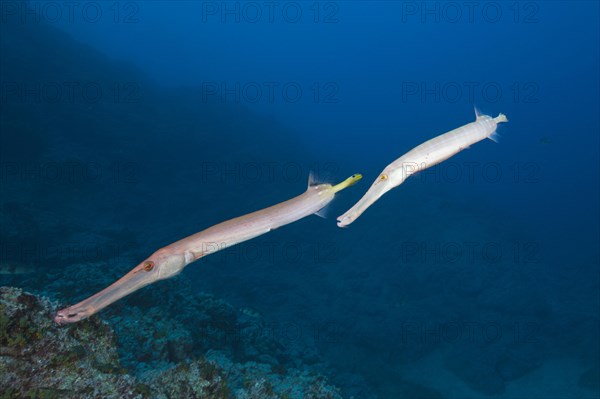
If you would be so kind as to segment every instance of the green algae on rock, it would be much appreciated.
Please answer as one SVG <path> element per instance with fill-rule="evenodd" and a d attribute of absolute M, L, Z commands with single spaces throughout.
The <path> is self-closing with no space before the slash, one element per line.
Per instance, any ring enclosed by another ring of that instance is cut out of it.
<path fill-rule="evenodd" d="M 291 399 L 341 399 L 337 389 L 326 384 L 322 377 L 293 369 L 278 369 L 274 371 L 272 365 L 252 362 L 240 363 L 233 361 L 222 352 L 209 351 L 207 358 L 198 356 L 136 375 L 122 366 L 117 349 L 117 338 L 112 328 L 96 316 L 66 328 L 55 325 L 51 316 L 59 305 L 46 298 L 30 294 L 18 288 L 0 287 L 0 399 L 29 397 L 36 398 L 169 398 L 175 397 L 217 399 L 237 398 L 244 399 L 267 399 L 285 397 Z"/>
<path fill-rule="evenodd" d="M 97 318 L 93 318 L 76 329 L 60 329 L 51 321 L 51 314 L 57 306 L 46 298 L 36 297 L 17 288 L 0 287 L 0 371 L 0 390 L 10 397 L 131 397 L 135 383 L 134 378 L 116 370 L 121 370 L 114 342 L 114 335 L 111 329 Z M 101 369 L 97 365 L 105 365 L 108 369 Z"/>

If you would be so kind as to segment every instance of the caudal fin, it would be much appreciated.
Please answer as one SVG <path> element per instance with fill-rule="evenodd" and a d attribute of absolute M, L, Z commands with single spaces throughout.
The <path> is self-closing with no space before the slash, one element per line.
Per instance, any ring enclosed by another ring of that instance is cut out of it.
<path fill-rule="evenodd" d="M 499 113 L 499 115 L 493 119 L 496 123 L 497 124 L 501 123 L 508 122 L 508 119 L 505 114 Z M 497 131 L 495 131 L 490 135 L 488 137 L 489 139 L 497 143 L 499 142 L 499 135 Z"/>
<path fill-rule="evenodd" d="M 498 123 L 508 122 L 508 118 L 504 114 L 500 113 L 499 114 L 496 118 L 495 116 L 494 120 L 497 124 Z"/>

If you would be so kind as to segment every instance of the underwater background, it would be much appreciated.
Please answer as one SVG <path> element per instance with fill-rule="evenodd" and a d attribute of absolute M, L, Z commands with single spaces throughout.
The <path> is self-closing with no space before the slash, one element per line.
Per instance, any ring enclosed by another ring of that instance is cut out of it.
<path fill-rule="evenodd" d="M 404 398 L 600 398 L 599 69 L 599 3 L 594 1 L 444 2 L 399 1 L 289 2 L 137 1 L 1 1 L 0 6 L 0 388 L 1 397 Z M 328 218 L 313 216 L 199 260 L 174 278 L 143 288 L 83 322 L 60 327 L 51 322 L 54 311 L 93 295 L 122 276 L 157 249 L 218 223 L 286 200 L 305 191 L 310 170 L 323 182 L 335 183 L 360 172 L 364 180 L 340 194 L 328 209 Z M 510 122 L 499 127 L 499 144 L 488 139 L 411 178 L 384 196 L 350 227 L 340 230 L 334 221 L 360 198 L 384 167 L 419 143 L 475 120 L 474 106 L 492 117 L 504 112 Z"/>

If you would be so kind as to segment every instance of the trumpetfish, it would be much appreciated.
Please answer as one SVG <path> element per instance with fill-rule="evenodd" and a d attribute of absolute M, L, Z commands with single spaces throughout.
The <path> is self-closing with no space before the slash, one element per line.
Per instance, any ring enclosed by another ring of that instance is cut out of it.
<path fill-rule="evenodd" d="M 301 195 L 264 209 L 220 223 L 181 240 L 159 249 L 121 278 L 100 292 L 74 305 L 61 310 L 56 313 L 54 320 L 59 325 L 77 322 L 92 315 L 125 296 L 157 281 L 170 278 L 178 274 L 190 263 L 225 248 L 259 236 L 312 214 L 319 214 L 333 199 L 336 193 L 354 184 L 363 177 L 359 174 L 355 174 L 337 185 L 325 184 L 315 184 L 311 175 L 307 190 Z"/>
<path fill-rule="evenodd" d="M 387 192 L 403 183 L 411 175 L 435 165 L 449 158 L 474 144 L 487 138 L 497 142 L 496 130 L 499 123 L 508 122 L 507 117 L 501 113 L 495 118 L 482 114 L 475 108 L 476 117 L 475 121 L 450 131 L 427 141 L 414 148 L 390 164 L 382 171 L 362 198 L 346 212 L 337 218 L 339 227 L 345 227 L 353 222 L 368 208 L 372 205 Z"/>

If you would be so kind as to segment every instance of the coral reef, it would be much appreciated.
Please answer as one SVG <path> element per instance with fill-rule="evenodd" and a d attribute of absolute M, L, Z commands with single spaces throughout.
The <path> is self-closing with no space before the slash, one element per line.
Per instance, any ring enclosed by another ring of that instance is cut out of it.
<path fill-rule="evenodd" d="M 119 364 L 115 343 L 114 333 L 106 324 L 95 318 L 85 321 L 73 329 L 61 329 L 53 324 L 51 315 L 56 306 L 47 299 L 34 296 L 16 288 L 0 287 L 0 389 L 6 398 L 19 397 L 134 397 L 135 379 L 128 375 Z"/>
<path fill-rule="evenodd" d="M 34 295 L 12 287 L 0 287 L 0 390 L 3 398 L 37 397 L 50 398 L 216 398 L 259 399 L 284 398 L 337 399 L 341 397 L 337 389 L 328 385 L 324 377 L 312 371 L 287 368 L 273 360 L 273 364 L 250 361 L 240 362 L 232 359 L 241 356 L 249 342 L 240 341 L 239 349 L 231 349 L 229 345 L 221 345 L 224 350 L 211 350 L 203 357 L 199 348 L 214 344 L 219 330 L 222 335 L 236 323 L 236 313 L 229 304 L 204 295 L 197 306 L 206 306 L 197 325 L 210 326 L 214 332 L 200 339 L 201 345 L 197 348 L 195 338 L 180 324 L 170 325 L 165 322 L 154 326 L 153 322 L 161 319 L 155 310 L 146 313 L 136 312 L 141 324 L 121 319 L 118 331 L 141 344 L 131 359 L 119 355 L 127 348 L 133 348 L 133 343 L 121 340 L 109 324 L 95 316 L 65 328 L 56 326 L 51 317 L 59 305 L 47 298 Z M 136 373 L 125 366 L 147 361 Z M 133 325 L 137 325 L 137 335 L 132 335 Z M 261 348 L 255 349 L 254 353 L 261 353 Z"/>
<path fill-rule="evenodd" d="M 210 351 L 206 357 L 228 371 L 228 381 L 238 399 L 277 399 L 281 398 L 292 399 L 336 399 L 341 398 L 339 391 L 328 385 L 324 377 L 308 370 L 289 369 L 253 362 L 248 362 L 241 364 L 236 364 L 220 351 Z"/>

